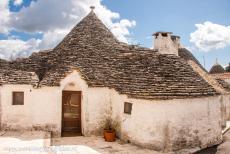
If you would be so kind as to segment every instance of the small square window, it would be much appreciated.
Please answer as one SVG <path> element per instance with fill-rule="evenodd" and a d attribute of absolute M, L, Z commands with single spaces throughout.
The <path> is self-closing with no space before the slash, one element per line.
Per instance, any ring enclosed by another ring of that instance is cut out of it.
<path fill-rule="evenodd" d="M 132 108 L 132 103 L 125 102 L 124 105 L 124 113 L 129 114 L 131 114 Z"/>
<path fill-rule="evenodd" d="M 13 100 L 12 104 L 15 105 L 24 105 L 24 92 L 13 92 Z"/>

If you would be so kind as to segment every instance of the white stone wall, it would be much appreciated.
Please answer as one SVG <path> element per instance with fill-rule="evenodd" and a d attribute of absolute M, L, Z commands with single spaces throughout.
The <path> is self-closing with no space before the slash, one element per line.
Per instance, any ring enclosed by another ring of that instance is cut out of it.
<path fill-rule="evenodd" d="M 0 87 L 1 119 L 1 125 L 3 129 L 48 129 L 59 135 L 61 131 L 62 94 L 62 90 L 75 91 L 82 91 L 82 108 L 81 112 L 82 124 L 82 133 L 87 136 L 94 135 L 101 135 L 107 121 L 110 120 L 117 131 L 117 135 L 123 140 L 146 147 L 162 151 L 179 150 L 182 148 L 187 148 L 204 147 L 218 143 L 221 138 L 221 131 L 226 119 L 230 119 L 230 96 L 227 95 L 203 98 L 191 99 L 157 100 L 140 100 L 127 98 L 127 96 L 118 94 L 115 90 L 107 88 L 89 88 L 78 72 L 74 71 L 61 81 L 61 87 L 44 87 L 36 89 L 28 85 L 5 85 Z M 12 91 L 24 91 L 25 95 L 25 104 L 22 106 L 12 106 Z M 131 115 L 124 114 L 124 102 L 128 102 L 133 103 L 132 111 Z"/>
<path fill-rule="evenodd" d="M 1 115 L 2 119 L 1 122 L 2 129 L 8 129 L 12 130 L 21 129 L 40 129 L 51 130 L 56 133 L 60 132 L 61 102 L 61 97 L 56 97 L 61 95 L 61 91 L 57 88 L 47 88 L 47 87 L 40 89 L 35 89 L 29 85 L 4 85 L 1 89 L 1 109 L 2 111 Z M 24 92 L 24 105 L 12 105 L 12 91 L 20 91 Z"/>
<path fill-rule="evenodd" d="M 82 103 L 81 107 L 82 107 L 81 113 L 82 125 L 82 132 L 85 136 L 94 135 L 101 135 L 103 130 L 103 128 L 111 112 L 108 110 L 111 110 L 110 91 L 108 88 L 89 88 L 84 80 L 82 80 L 81 75 L 76 71 L 74 71 L 74 72 L 68 75 L 65 79 L 61 81 L 61 89 L 65 90 L 82 91 Z"/>
<path fill-rule="evenodd" d="M 188 99 L 160 100 L 144 100 L 130 99 L 123 95 L 119 95 L 116 91 L 111 91 L 112 95 L 112 121 L 116 124 L 116 130 L 118 131 L 118 135 L 121 139 L 129 142 L 156 150 L 165 151 L 179 150 L 184 148 L 199 149 L 214 145 L 220 142 L 222 138 L 221 132 L 226 122 L 230 117 L 230 95 L 226 94 L 221 96 L 208 97 L 204 98 Z M 133 104 L 131 115 L 124 113 L 124 102 L 129 102 Z"/>
<path fill-rule="evenodd" d="M 230 121 L 230 94 L 224 94 L 226 95 L 222 95 L 220 99 L 221 106 L 221 110 L 223 122 L 222 126 L 223 125 L 224 127 L 226 123 L 224 122 L 229 121 Z"/>
<path fill-rule="evenodd" d="M 88 88 L 88 87 L 84 80 L 82 80 L 80 74 L 75 71 L 68 75 L 65 79 L 61 81 L 61 87 L 43 87 L 36 89 L 29 85 L 5 85 L 1 87 L 0 96 L 1 109 L 3 110 L 0 115 L 2 117 L 1 124 L 2 129 L 9 130 L 38 130 L 40 129 L 52 131 L 56 135 L 60 136 L 61 129 L 62 109 L 62 90 L 73 91 L 82 91 L 81 114 L 82 122 L 82 133 L 87 136 L 92 135 L 101 135 L 104 127 L 108 118 L 110 117 L 111 111 L 110 90 L 107 88 Z M 24 105 L 12 105 L 12 91 L 24 91 Z"/>
<path fill-rule="evenodd" d="M 230 79 L 226 79 L 224 80 L 230 84 Z"/>
<path fill-rule="evenodd" d="M 1 97 L 2 91 L 1 93 L 2 89 L 1 91 L 2 87 L 0 85 L 0 130 L 1 130 L 2 116 L 2 106 Z"/>
<path fill-rule="evenodd" d="M 157 37 L 155 35 L 154 44 L 154 49 L 157 49 L 160 54 L 173 54 L 178 56 L 178 52 L 179 44 L 178 42 L 173 42 L 171 38 L 171 34 L 169 33 L 168 32 L 167 36 L 162 36 L 162 35 L 160 32 Z"/>
<path fill-rule="evenodd" d="M 155 101 L 149 101 L 129 99 L 125 100 L 125 101 L 133 103 L 133 107 L 132 114 L 130 115 L 125 114 L 120 110 L 121 116 L 121 139 L 128 140 L 133 143 L 147 147 L 157 150 L 164 150 L 168 151 L 173 150 L 179 150 L 186 147 L 189 148 L 204 147 L 218 143 L 221 139 L 221 132 L 222 114 L 220 109 L 221 107 L 221 97 L 208 97 L 210 98 L 194 99 L 175 100 Z M 123 111 L 123 108 L 119 109 Z"/>

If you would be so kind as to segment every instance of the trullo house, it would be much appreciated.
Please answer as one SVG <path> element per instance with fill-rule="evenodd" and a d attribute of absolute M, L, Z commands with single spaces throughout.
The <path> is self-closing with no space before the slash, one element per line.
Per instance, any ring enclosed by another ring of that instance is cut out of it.
<path fill-rule="evenodd" d="M 97 135 L 102 135 L 103 130 L 109 121 L 116 130 L 118 136 L 121 140 L 152 149 L 162 151 L 175 151 L 183 149 L 189 149 L 204 148 L 221 142 L 222 138 L 221 133 L 226 121 L 230 119 L 230 100 L 229 91 L 211 77 L 188 50 L 182 47 L 179 37 L 167 32 L 154 32 L 154 49 L 146 48 L 119 42 L 110 31 L 98 18 L 93 9 L 82 21 L 78 23 L 64 39 L 53 49 L 34 53 L 29 57 L 10 61 L 0 60 L 0 118 L 1 130 L 42 130 L 51 131 L 53 137 L 57 137 L 69 131 L 86 136 Z"/>

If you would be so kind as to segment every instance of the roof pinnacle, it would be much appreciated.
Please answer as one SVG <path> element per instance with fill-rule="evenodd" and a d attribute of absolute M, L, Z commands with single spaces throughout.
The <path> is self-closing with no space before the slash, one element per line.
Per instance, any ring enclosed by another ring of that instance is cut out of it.
<path fill-rule="evenodd" d="M 216 65 L 219 65 L 218 60 L 218 58 L 216 58 Z"/>
<path fill-rule="evenodd" d="M 95 6 L 90 6 L 91 11 L 93 11 L 95 8 Z"/>

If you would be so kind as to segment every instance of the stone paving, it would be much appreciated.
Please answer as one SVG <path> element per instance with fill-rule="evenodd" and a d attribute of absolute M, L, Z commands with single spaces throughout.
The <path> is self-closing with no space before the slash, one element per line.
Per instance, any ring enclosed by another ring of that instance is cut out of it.
<path fill-rule="evenodd" d="M 159 153 L 148 149 L 144 149 L 130 144 L 125 144 L 118 140 L 119 141 L 109 143 L 104 141 L 103 137 L 74 137 L 56 138 L 50 139 L 50 133 L 44 132 L 37 131 L 33 132 L 0 132 L 0 154 L 112 154 L 110 153 L 117 154 L 161 154 Z"/>
<path fill-rule="evenodd" d="M 64 138 L 57 138 L 52 140 L 52 144 L 54 148 L 54 149 L 57 148 L 65 147 L 62 149 L 66 150 L 70 150 L 71 148 L 75 148 L 80 154 L 87 154 L 85 153 L 92 154 L 117 154 L 159 154 L 161 153 L 157 152 L 151 150 L 138 147 L 130 144 L 126 144 L 118 140 L 119 141 L 113 142 L 105 142 L 103 138 L 101 137 L 68 137 Z M 69 151 L 69 153 L 73 154 Z M 65 152 L 62 153 L 65 154 Z"/>
<path fill-rule="evenodd" d="M 0 154 L 112 154 L 162 154 L 162 153 L 143 148 L 129 144 L 124 143 L 119 140 L 115 142 L 105 142 L 102 137 L 85 137 L 81 136 L 77 137 L 72 137 L 56 138 L 50 139 L 50 133 L 46 132 L 39 131 L 17 132 L 6 132 L 2 131 L 0 134 Z M 230 130 L 224 136 L 224 142 L 217 147 L 217 154 L 230 154 Z M 206 150 L 206 152 L 198 154 L 210 154 L 210 151 Z M 187 154 L 187 152 L 180 152 L 180 154 Z M 211 152 L 211 153 L 215 153 L 215 152 Z M 211 150 L 212 151 L 216 150 Z"/>
<path fill-rule="evenodd" d="M 215 154 L 230 154 L 230 131 L 229 131 L 224 135 L 223 139 L 223 143 L 222 144 L 218 146 L 217 151 L 217 153 Z"/>
<path fill-rule="evenodd" d="M 2 131 L 1 133 L 0 131 L 0 154 L 44 154 L 48 154 L 43 150 L 50 146 L 50 133 L 46 132 L 39 131 L 27 132 L 18 132 L 20 131 L 14 132 L 15 131 L 6 132 Z"/>

